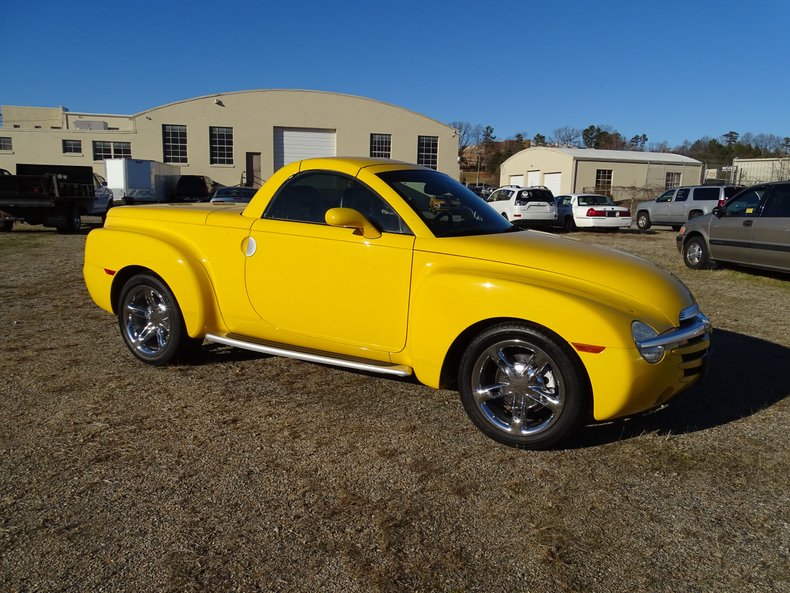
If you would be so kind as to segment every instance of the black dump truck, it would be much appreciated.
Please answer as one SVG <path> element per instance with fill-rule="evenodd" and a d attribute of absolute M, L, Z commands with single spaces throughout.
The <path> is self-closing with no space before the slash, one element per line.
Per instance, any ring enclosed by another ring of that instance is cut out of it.
<path fill-rule="evenodd" d="M 103 180 L 95 174 L 91 166 L 27 164 L 17 164 L 16 175 L 0 174 L 0 231 L 12 231 L 15 221 L 23 221 L 29 224 L 56 228 L 59 232 L 68 233 L 78 232 L 82 222 L 81 217 L 87 215 L 104 217 L 113 203 L 113 196 Z"/>

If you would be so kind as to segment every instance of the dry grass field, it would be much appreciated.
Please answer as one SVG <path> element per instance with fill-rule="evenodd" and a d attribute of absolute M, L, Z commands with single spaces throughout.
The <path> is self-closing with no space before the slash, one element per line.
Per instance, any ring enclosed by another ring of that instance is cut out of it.
<path fill-rule="evenodd" d="M 455 392 L 432 390 L 415 383 L 211 346 L 196 364 L 155 369 L 138 363 L 122 344 L 114 319 L 91 303 L 80 278 L 84 234 L 69 236 L 25 226 L 0 235 L 0 587 L 1 592 L 484 592 L 683 592 L 782 592 L 789 591 L 790 503 L 788 428 L 790 373 L 790 278 L 733 270 L 691 271 L 682 266 L 671 231 L 571 234 L 571 240 L 605 244 L 641 255 L 667 268 L 688 284 L 715 325 L 714 354 L 707 382 L 684 393 L 667 410 L 639 419 L 586 429 L 564 448 L 545 452 L 518 452 L 485 439 L 467 420 Z"/>

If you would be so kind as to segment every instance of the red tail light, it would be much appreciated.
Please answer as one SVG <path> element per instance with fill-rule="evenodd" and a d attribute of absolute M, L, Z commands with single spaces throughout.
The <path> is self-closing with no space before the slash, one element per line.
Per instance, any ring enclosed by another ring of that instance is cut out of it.
<path fill-rule="evenodd" d="M 618 217 L 630 217 L 631 215 L 630 211 L 618 211 L 617 214 Z"/>
<path fill-rule="evenodd" d="M 605 211 L 597 210 L 593 208 L 589 208 L 586 213 L 587 218 L 588 217 L 606 217 L 606 213 Z"/>

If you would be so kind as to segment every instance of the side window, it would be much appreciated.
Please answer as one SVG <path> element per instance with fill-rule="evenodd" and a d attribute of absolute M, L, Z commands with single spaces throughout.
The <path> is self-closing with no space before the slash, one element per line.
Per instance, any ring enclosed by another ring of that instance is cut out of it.
<path fill-rule="evenodd" d="M 493 202 L 503 199 L 503 193 L 501 190 L 497 190 L 492 193 L 486 201 Z"/>
<path fill-rule="evenodd" d="M 675 191 L 674 189 L 667 191 L 664 193 L 658 198 L 656 200 L 657 203 L 663 203 L 671 201 Z"/>
<path fill-rule="evenodd" d="M 353 179 L 329 172 L 308 172 L 295 176 L 279 189 L 264 213 L 262 218 L 325 224 L 325 214 L 328 209 L 340 206 L 342 193 L 351 186 Z"/>
<path fill-rule="evenodd" d="M 705 187 L 695 188 L 692 195 L 692 200 L 695 201 L 707 200 L 709 201 L 718 200 L 720 196 L 720 188 L 717 186 L 713 186 L 709 187 Z"/>
<path fill-rule="evenodd" d="M 389 205 L 381 197 L 366 186 L 353 179 L 350 186 L 342 193 L 340 207 L 352 208 L 360 212 L 382 232 L 399 233 L 410 233 L 408 227 Z"/>
<path fill-rule="evenodd" d="M 758 215 L 760 202 L 767 189 L 764 187 L 752 190 L 744 191 L 729 201 L 723 208 L 723 215 L 727 217 L 754 217 Z"/>
<path fill-rule="evenodd" d="M 686 201 L 687 198 L 690 192 L 690 188 L 681 188 L 677 190 L 675 201 L 678 202 Z"/>
<path fill-rule="evenodd" d="M 770 217 L 774 218 L 781 217 L 790 218 L 790 185 L 780 185 L 774 187 L 773 191 L 768 195 L 762 215 L 764 217 Z"/>

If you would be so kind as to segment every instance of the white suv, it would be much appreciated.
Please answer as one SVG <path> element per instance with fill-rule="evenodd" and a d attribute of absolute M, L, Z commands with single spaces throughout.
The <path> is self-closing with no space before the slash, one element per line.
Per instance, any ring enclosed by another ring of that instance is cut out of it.
<path fill-rule="evenodd" d="M 521 222 L 535 224 L 545 224 L 550 225 L 556 223 L 557 217 L 557 211 L 552 192 L 544 186 L 527 186 L 508 185 L 499 188 L 486 198 L 487 202 L 505 218 L 514 223 Z"/>

